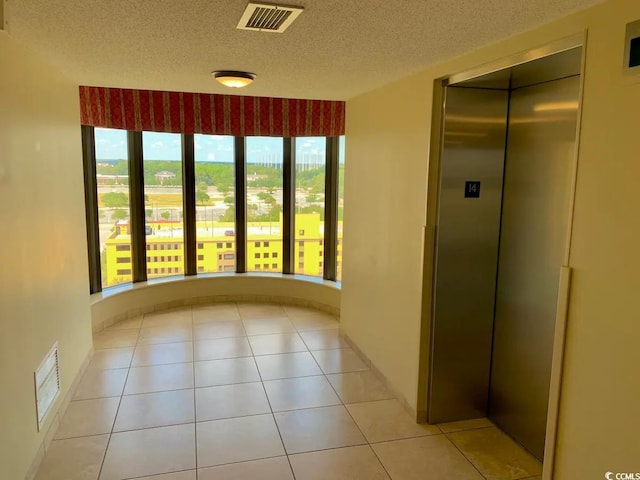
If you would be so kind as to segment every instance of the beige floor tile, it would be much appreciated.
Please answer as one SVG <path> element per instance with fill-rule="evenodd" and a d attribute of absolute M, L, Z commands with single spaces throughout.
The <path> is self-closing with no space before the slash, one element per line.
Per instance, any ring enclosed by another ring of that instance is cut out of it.
<path fill-rule="evenodd" d="M 111 433 L 120 400 L 121 399 L 116 397 L 87 400 L 71 401 L 62 421 L 57 430 L 55 438 L 61 439 Z"/>
<path fill-rule="evenodd" d="M 130 347 L 135 346 L 138 338 L 139 329 L 127 329 L 123 330 L 104 330 L 95 334 L 93 338 L 94 349 L 104 349 L 113 348 Z"/>
<path fill-rule="evenodd" d="M 438 479 L 473 480 L 483 480 L 483 478 L 473 466 L 444 435 L 434 435 L 434 436 L 379 443 L 371 446 L 393 480 L 415 480 Z"/>
<path fill-rule="evenodd" d="M 138 345 L 153 344 L 162 344 L 182 342 L 192 342 L 192 328 L 190 325 L 172 326 L 167 326 L 143 327 L 140 331 L 140 335 L 138 339 Z"/>
<path fill-rule="evenodd" d="M 286 449 L 288 454 L 366 444 L 367 442 L 345 408 L 340 405 L 336 406 L 298 410 L 276 413 L 275 418 Z"/>
<path fill-rule="evenodd" d="M 235 303 L 222 303 L 220 304 L 196 306 L 192 307 L 193 324 L 206 323 L 216 321 L 233 321 L 240 320 L 240 316 L 237 307 Z"/>
<path fill-rule="evenodd" d="M 349 346 L 342 336 L 341 336 L 338 328 L 331 328 L 331 329 L 307 331 L 299 332 L 309 350 L 321 350 L 343 348 L 348 348 Z"/>
<path fill-rule="evenodd" d="M 206 468 L 198 470 L 198 480 L 293 480 L 291 469 L 287 458 L 283 456 L 271 458 Z"/>
<path fill-rule="evenodd" d="M 193 360 L 193 346 L 191 342 L 186 342 L 182 343 L 176 343 L 145 345 L 139 345 L 136 347 L 131 366 L 135 367 L 140 366 L 146 366 L 166 364 L 192 362 Z"/>
<path fill-rule="evenodd" d="M 194 357 L 196 361 L 201 361 L 223 359 L 243 357 L 250 357 L 252 354 L 248 341 L 246 337 L 234 337 L 199 341 L 194 343 Z"/>
<path fill-rule="evenodd" d="M 505 434 L 495 427 L 486 428 L 448 434 L 451 440 L 478 469 L 488 480 L 512 480 L 540 474 L 542 470 L 540 463 Z"/>
<path fill-rule="evenodd" d="M 271 413 L 271 410 L 261 382 L 255 383 L 247 383 L 231 385 L 209 387 L 196 389 L 195 395 L 196 403 L 196 419 L 198 422 L 202 421 L 244 416 Z"/>
<path fill-rule="evenodd" d="M 190 326 L 192 322 L 192 316 L 191 307 L 179 307 L 181 308 L 149 313 L 143 316 L 143 328 L 149 327 L 172 326 Z"/>
<path fill-rule="evenodd" d="M 195 385 L 197 388 L 201 387 L 245 383 L 261 381 L 256 364 L 253 357 L 237 358 L 195 362 Z"/>
<path fill-rule="evenodd" d="M 329 329 L 334 329 L 339 327 L 339 323 L 336 318 L 327 313 L 316 313 L 318 314 L 306 315 L 295 315 L 289 317 L 292 322 L 298 331 L 307 331 Z"/>
<path fill-rule="evenodd" d="M 307 453 L 293 455 L 289 457 L 297 480 L 388 480 L 389 478 L 384 469 L 369 446 L 358 446 L 354 447 L 343 448 Z M 426 480 L 427 476 L 420 479 Z"/>
<path fill-rule="evenodd" d="M 131 367 L 124 392 L 125 396 L 134 394 L 194 388 L 193 363 L 181 363 L 179 364 L 159 365 L 143 367 Z"/>
<path fill-rule="evenodd" d="M 234 321 L 216 321 L 194 325 L 193 332 L 194 340 L 202 340 L 246 336 L 246 335 L 242 321 L 236 320 Z"/>
<path fill-rule="evenodd" d="M 197 448 L 198 468 L 284 455 L 285 452 L 274 420 L 272 415 L 260 415 L 254 416 L 234 418 L 197 423 Z"/>
<path fill-rule="evenodd" d="M 74 396 L 74 400 L 92 399 L 96 398 L 121 396 L 127 377 L 128 369 L 122 369 L 102 370 L 92 369 L 88 369 L 84 374 L 79 384 Z"/>
<path fill-rule="evenodd" d="M 238 308 L 241 318 L 246 319 L 261 319 L 268 318 L 285 317 L 286 313 L 282 306 L 278 304 L 248 303 L 239 303 Z"/>
<path fill-rule="evenodd" d="M 188 389 L 135 395 L 123 396 L 115 423 L 114 431 L 123 431 L 154 427 L 191 423 L 195 422 L 194 403 L 194 389 Z"/>
<path fill-rule="evenodd" d="M 417 424 L 396 399 L 352 404 L 346 406 L 356 422 L 370 443 L 421 436 L 440 434 L 441 432 L 437 426 L 424 424 Z"/>
<path fill-rule="evenodd" d="M 289 319 L 285 317 L 279 317 L 281 318 L 249 319 L 243 320 L 244 325 L 247 335 L 253 336 L 256 335 L 264 335 L 282 333 L 295 333 L 296 331 L 295 327 Z"/>
<path fill-rule="evenodd" d="M 490 420 L 486 418 L 478 418 L 474 419 L 459 421 L 438 424 L 438 427 L 445 433 L 452 433 L 462 431 L 494 426 Z"/>
<path fill-rule="evenodd" d="M 94 354 L 89 365 L 89 369 L 106 369 L 129 368 L 134 351 L 134 347 L 127 347 L 125 348 L 115 348 L 111 349 L 95 350 Z"/>
<path fill-rule="evenodd" d="M 134 480 L 196 480 L 196 470 L 190 470 L 186 471 L 166 474 L 160 475 L 156 475 L 149 477 L 139 477 Z"/>
<path fill-rule="evenodd" d="M 265 381 L 264 384 L 273 412 L 336 405 L 341 403 L 331 386 L 324 376 L 313 376 L 269 381 Z"/>
<path fill-rule="evenodd" d="M 395 397 L 371 371 L 362 371 L 360 372 L 354 372 L 328 375 L 327 378 L 345 404 L 390 399 Z"/>
<path fill-rule="evenodd" d="M 183 425 L 146 429 L 112 434 L 107 451 L 100 480 L 117 480 L 194 469 L 196 465 L 195 448 L 195 435 L 194 424 Z"/>
<path fill-rule="evenodd" d="M 136 317 L 127 319 L 119 321 L 108 327 L 106 330 L 112 330 L 133 329 L 140 329 L 142 325 L 143 319 L 141 315 Z"/>
<path fill-rule="evenodd" d="M 278 334 L 252 336 L 248 337 L 254 356 L 275 354 L 307 351 L 307 348 L 301 337 L 296 333 L 284 333 Z"/>
<path fill-rule="evenodd" d="M 311 352 L 325 374 L 329 374 L 368 370 L 368 367 L 352 349 L 346 348 L 341 349 L 323 350 Z"/>
<path fill-rule="evenodd" d="M 56 440 L 52 442 L 34 480 L 97 480 L 101 465 L 109 439 L 109 435 L 101 435 L 74 439 Z"/>
<path fill-rule="evenodd" d="M 313 357 L 309 352 L 299 352 L 295 353 L 281 354 L 254 357 L 258 366 L 262 380 L 273 380 L 287 378 L 321 375 L 323 374 Z"/>

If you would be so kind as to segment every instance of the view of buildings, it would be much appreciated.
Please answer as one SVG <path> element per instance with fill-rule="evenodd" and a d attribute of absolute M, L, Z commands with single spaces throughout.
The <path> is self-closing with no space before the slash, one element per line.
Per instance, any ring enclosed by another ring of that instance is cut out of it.
<path fill-rule="evenodd" d="M 144 172 L 144 190 L 146 225 L 147 273 L 149 279 L 184 274 L 184 253 L 182 171 L 180 135 L 163 133 L 143 132 Z M 195 135 L 195 146 L 197 265 L 198 273 L 234 272 L 236 268 L 235 207 L 233 149 L 233 137 Z M 246 141 L 247 161 L 246 196 L 247 218 L 247 248 L 246 269 L 250 272 L 283 272 L 282 206 L 283 202 L 282 157 L 282 138 L 248 137 Z M 100 243 L 103 288 L 132 281 L 131 239 L 129 229 L 129 203 L 128 162 L 126 158 L 126 131 L 95 129 Z M 325 150 L 325 139 L 321 137 L 296 139 L 296 170 L 294 242 L 294 270 L 297 274 L 323 276 Z M 344 155 L 340 155 L 339 175 L 337 279 L 341 280 L 342 262 L 342 228 Z"/>

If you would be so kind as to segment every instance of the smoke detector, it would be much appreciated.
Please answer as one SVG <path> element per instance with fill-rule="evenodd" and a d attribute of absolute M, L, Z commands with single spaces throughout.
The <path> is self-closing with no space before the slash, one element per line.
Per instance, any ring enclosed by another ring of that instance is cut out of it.
<path fill-rule="evenodd" d="M 284 32 L 299 15 L 303 11 L 302 7 L 262 3 L 256 3 L 250 2 L 247 6 L 237 26 L 237 29 L 270 32 L 280 33 Z"/>

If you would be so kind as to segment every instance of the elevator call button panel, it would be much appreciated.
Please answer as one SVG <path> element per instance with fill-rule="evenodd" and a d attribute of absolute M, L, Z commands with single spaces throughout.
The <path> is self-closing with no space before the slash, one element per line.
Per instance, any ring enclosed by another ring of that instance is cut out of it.
<path fill-rule="evenodd" d="M 465 191 L 464 198 L 479 198 L 480 194 L 480 190 L 481 182 L 479 181 L 465 181 Z"/>

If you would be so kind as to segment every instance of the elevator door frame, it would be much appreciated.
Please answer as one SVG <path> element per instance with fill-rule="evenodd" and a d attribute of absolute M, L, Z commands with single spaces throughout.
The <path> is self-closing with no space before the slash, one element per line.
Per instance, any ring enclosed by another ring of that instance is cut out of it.
<path fill-rule="evenodd" d="M 568 305 L 571 278 L 570 255 L 580 137 L 586 49 L 586 31 L 531 50 L 494 61 L 468 70 L 435 80 L 433 90 L 432 123 L 430 142 L 431 147 L 428 171 L 427 216 L 423 234 L 424 253 L 423 258 L 423 287 L 421 327 L 418 401 L 418 420 L 427 421 L 427 408 L 429 396 L 429 378 L 431 342 L 431 330 L 433 322 L 434 278 L 439 189 L 444 137 L 444 93 L 447 86 L 526 63 L 578 47 L 582 47 L 582 58 L 580 72 L 579 104 L 572 167 L 569 210 L 565 245 L 559 283 L 550 386 L 543 467 L 543 480 L 552 480 L 557 436 Z"/>

